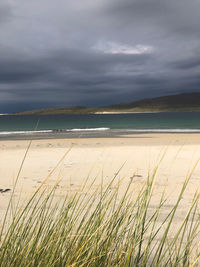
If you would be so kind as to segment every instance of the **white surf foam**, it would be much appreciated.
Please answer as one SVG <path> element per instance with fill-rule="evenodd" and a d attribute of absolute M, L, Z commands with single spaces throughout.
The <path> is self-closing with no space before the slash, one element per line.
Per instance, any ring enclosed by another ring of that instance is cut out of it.
<path fill-rule="evenodd" d="M 113 132 L 119 132 L 139 133 L 200 133 L 200 129 L 112 129 L 104 127 L 99 127 L 101 128 L 81 128 L 63 129 L 47 130 L 27 131 L 4 131 L 0 132 L 0 136 L 3 135 L 24 135 L 48 133 L 60 133 L 71 132 L 89 132 L 102 131 L 106 131 L 110 130 Z"/>
<path fill-rule="evenodd" d="M 142 133 L 200 133 L 200 129 L 126 129 L 128 130 L 123 130 L 127 132 Z"/>
<path fill-rule="evenodd" d="M 69 132 L 73 132 L 88 131 L 106 131 L 111 129 L 109 128 L 102 127 L 100 128 L 80 128 L 66 129 L 65 131 Z"/>
<path fill-rule="evenodd" d="M 101 131 L 105 131 L 111 129 L 109 128 L 102 127 L 100 128 L 79 128 L 67 129 L 63 129 L 47 130 L 30 131 L 6 131 L 0 132 L 0 135 L 21 135 L 19 134 L 25 135 L 43 133 L 52 133 L 69 132 L 80 132 Z"/>
<path fill-rule="evenodd" d="M 43 133 L 50 133 L 54 131 L 50 130 L 39 130 L 37 131 L 8 131 L 0 132 L 0 135 L 5 135 L 20 134 L 28 134 Z"/>

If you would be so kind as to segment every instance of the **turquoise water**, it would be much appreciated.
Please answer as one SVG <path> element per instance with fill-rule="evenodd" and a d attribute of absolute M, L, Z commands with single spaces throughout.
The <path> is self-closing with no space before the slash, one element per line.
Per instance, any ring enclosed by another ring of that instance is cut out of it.
<path fill-rule="evenodd" d="M 13 132 L 40 131 L 57 131 L 61 130 L 66 131 L 102 131 L 107 130 L 142 131 L 170 131 L 195 131 L 200 132 L 200 112 L 179 112 L 173 113 L 153 113 L 121 114 L 110 114 L 64 115 L 37 115 L 15 116 L 8 115 L 4 116 L 0 116 L 0 133 L 3 134 Z M 35 128 L 38 123 L 37 129 Z"/>

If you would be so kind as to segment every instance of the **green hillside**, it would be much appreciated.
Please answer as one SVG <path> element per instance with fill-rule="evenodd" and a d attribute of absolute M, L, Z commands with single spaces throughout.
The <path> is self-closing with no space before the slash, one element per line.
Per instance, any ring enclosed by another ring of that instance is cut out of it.
<path fill-rule="evenodd" d="M 83 107 L 79 106 L 62 108 L 53 108 L 40 110 L 36 110 L 23 112 L 16 114 L 24 114 L 22 115 L 29 114 L 87 114 L 91 113 L 112 112 L 159 112 L 182 111 L 200 111 L 200 93 L 184 93 L 186 94 L 171 95 L 153 98 L 150 98 L 126 103 L 122 103 L 114 105 L 102 107 Z"/>

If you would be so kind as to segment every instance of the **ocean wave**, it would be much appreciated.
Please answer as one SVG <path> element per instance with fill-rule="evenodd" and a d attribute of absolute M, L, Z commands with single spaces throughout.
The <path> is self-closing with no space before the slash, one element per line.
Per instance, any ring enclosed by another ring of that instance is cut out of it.
<path fill-rule="evenodd" d="M 148 133 L 200 133 L 200 129 L 113 129 L 105 127 L 100 127 L 98 128 L 82 128 L 62 129 L 43 130 L 29 131 L 4 131 L 0 132 L 0 136 L 3 135 L 27 135 L 51 133 L 57 134 L 61 133 L 80 132 L 92 132 L 99 131 L 101 132 L 110 130 L 111 132 L 116 133 L 145 133 L 143 134 Z"/>
<path fill-rule="evenodd" d="M 200 129 L 123 129 L 125 130 L 120 130 L 125 132 L 142 133 L 200 133 Z"/>
<path fill-rule="evenodd" d="M 51 133 L 54 131 L 52 130 L 39 130 L 37 131 L 6 131 L 0 132 L 0 135 L 5 135 L 20 134 L 28 134 L 43 133 Z"/>
<path fill-rule="evenodd" d="M 106 131 L 111 129 L 109 128 L 102 127 L 100 128 L 79 128 L 67 129 L 63 131 L 71 132 L 75 132 L 90 131 Z"/>
<path fill-rule="evenodd" d="M 62 129 L 46 130 L 29 131 L 4 131 L 0 132 L 0 135 L 24 135 L 43 133 L 57 133 L 74 132 L 82 132 L 99 131 L 103 131 L 110 130 L 110 128 L 100 127 L 102 128 L 78 128 L 66 129 Z"/>

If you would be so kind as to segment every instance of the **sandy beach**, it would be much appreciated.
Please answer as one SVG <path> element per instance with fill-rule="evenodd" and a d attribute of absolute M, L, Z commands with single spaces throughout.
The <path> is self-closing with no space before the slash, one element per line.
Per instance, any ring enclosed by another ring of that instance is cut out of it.
<path fill-rule="evenodd" d="M 113 138 L 82 138 L 34 140 L 31 145 L 21 171 L 15 192 L 16 199 L 28 199 L 33 192 L 39 187 L 44 179 L 51 173 L 45 184 L 54 185 L 59 180 L 58 194 L 65 195 L 70 192 L 78 191 L 83 182 L 88 178 L 88 184 L 96 177 L 94 188 L 99 187 L 102 182 L 105 186 L 121 168 L 116 181 L 122 180 L 120 187 L 120 192 L 123 192 L 131 178 L 133 182 L 133 189 L 136 189 L 146 181 L 148 173 L 152 173 L 155 167 L 160 165 L 156 177 L 155 190 L 154 194 L 155 206 L 165 187 L 168 198 L 168 203 L 165 212 L 169 211 L 171 206 L 175 201 L 183 183 L 189 172 L 190 173 L 200 156 L 200 135 L 196 134 L 141 134 L 139 135 L 130 135 Z M 0 153 L 1 189 L 11 189 L 11 191 L 0 193 L 0 204 L 1 220 L 4 213 L 24 156 L 30 141 L 24 140 L 2 140 L 0 143 Z M 178 221 L 182 219 L 182 214 L 186 207 L 190 205 L 194 193 L 199 188 L 200 164 L 198 164 L 195 169 L 183 199 L 181 203 Z M 67 151 L 67 154 L 54 171 L 54 169 L 57 164 Z"/>

